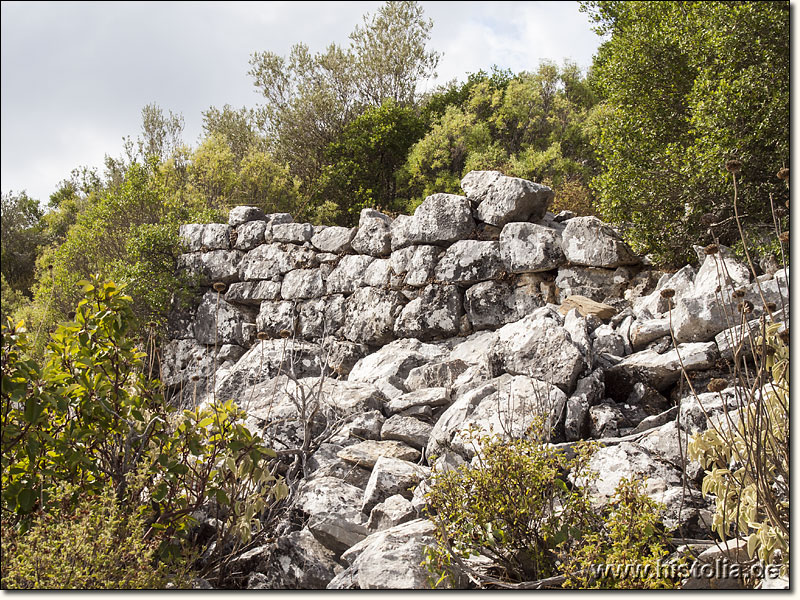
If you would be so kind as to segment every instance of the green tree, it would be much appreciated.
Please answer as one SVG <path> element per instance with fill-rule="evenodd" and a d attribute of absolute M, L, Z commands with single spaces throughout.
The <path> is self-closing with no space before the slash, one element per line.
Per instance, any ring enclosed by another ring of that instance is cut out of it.
<path fill-rule="evenodd" d="M 595 84 L 605 100 L 597 113 L 594 140 L 603 169 L 594 182 L 605 217 L 628 227 L 628 237 L 640 252 L 654 252 L 661 261 L 679 263 L 691 257 L 691 243 L 704 243 L 709 221 L 720 224 L 711 228 L 723 243 L 731 243 L 736 237 L 724 166 L 728 159 L 741 160 L 740 210 L 747 215 L 750 229 L 771 222 L 769 195 L 780 196 L 780 183 L 774 176 L 789 157 L 789 2 L 769 2 L 585 2 L 582 7 L 597 24 L 598 33 L 611 36 L 600 48 L 594 64 Z"/>
<path fill-rule="evenodd" d="M 419 82 L 432 75 L 438 59 L 436 54 L 425 49 L 432 23 L 423 18 L 421 9 L 414 1 L 385 3 L 374 16 L 366 16 L 364 23 L 352 33 L 350 46 L 345 48 L 332 44 L 323 52 L 312 54 L 306 45 L 298 44 L 292 47 L 287 58 L 271 52 L 257 52 L 251 56 L 249 73 L 267 101 L 264 107 L 268 133 L 271 138 L 275 157 L 279 163 L 288 164 L 292 175 L 300 181 L 304 204 L 319 197 L 321 173 L 328 163 L 326 157 L 330 145 L 337 142 L 347 126 L 370 107 L 378 107 L 389 98 L 399 105 L 415 105 L 418 100 L 416 90 Z"/>
<path fill-rule="evenodd" d="M 18 194 L 10 192 L 2 195 L 2 214 L 0 221 L 1 252 L 2 256 L 0 264 L 4 281 L 11 288 L 27 295 L 31 293 L 35 260 L 38 248 L 44 241 L 41 221 L 43 214 L 38 202 L 29 197 L 24 191 Z"/>
<path fill-rule="evenodd" d="M 399 170 L 405 162 L 409 149 L 424 133 L 425 125 L 413 108 L 398 106 L 393 100 L 388 100 L 378 107 L 369 109 L 346 126 L 342 134 L 337 141 L 329 145 L 326 154 L 327 163 L 322 176 L 322 198 L 336 203 L 343 212 L 341 223 L 355 226 L 362 208 L 375 207 L 391 212 L 401 211 L 406 208 L 408 198 L 399 180 Z"/>
<path fill-rule="evenodd" d="M 243 107 L 239 109 L 234 109 L 226 103 L 221 110 L 213 106 L 203 113 L 203 129 L 207 138 L 215 134 L 221 135 L 232 151 L 237 166 L 247 154 L 254 149 L 263 150 L 267 149 L 267 140 L 264 134 L 265 120 L 263 111 Z"/>

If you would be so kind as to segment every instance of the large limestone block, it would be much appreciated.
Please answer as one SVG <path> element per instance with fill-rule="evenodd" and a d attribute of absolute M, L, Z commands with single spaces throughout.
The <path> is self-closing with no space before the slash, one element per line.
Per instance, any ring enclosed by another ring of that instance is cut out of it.
<path fill-rule="evenodd" d="M 518 322 L 505 325 L 497 331 L 498 342 L 495 348 L 498 358 L 507 373 L 521 375 L 526 375 L 552 383 L 567 393 L 571 392 L 587 365 L 585 358 L 562 325 L 550 315 L 543 313 L 544 309 L 539 309 Z"/>
<path fill-rule="evenodd" d="M 346 305 L 345 324 L 342 331 L 345 338 L 349 341 L 371 345 L 379 345 L 386 344 L 394 338 L 394 324 L 405 304 L 405 298 L 398 292 L 381 290 L 369 287 L 357 289 L 347 300 Z"/>
<path fill-rule="evenodd" d="M 501 256 L 506 268 L 509 272 L 518 273 L 548 271 L 556 268 L 565 262 L 565 257 L 562 248 L 561 235 L 557 230 L 532 223 L 509 223 L 503 227 L 499 239 Z"/>
<path fill-rule="evenodd" d="M 508 282 L 494 281 L 485 281 L 472 286 L 466 290 L 464 304 L 466 313 L 474 330 L 493 329 L 518 320 L 544 304 L 543 299 L 538 290 L 529 286 L 516 286 Z"/>
<path fill-rule="evenodd" d="M 332 226 L 325 229 L 313 235 L 311 239 L 312 245 L 320 251 L 337 254 L 349 251 L 351 248 L 351 242 L 357 232 L 357 228 L 351 228 Z"/>
<path fill-rule="evenodd" d="M 261 302 L 265 300 L 276 300 L 280 298 L 281 290 L 281 282 L 262 280 L 257 281 L 238 282 L 230 284 L 225 294 L 225 298 L 228 302 L 232 302 L 240 304 L 260 306 Z"/>
<path fill-rule="evenodd" d="M 335 269 L 328 275 L 326 283 L 328 293 L 344 293 L 348 294 L 353 292 L 364 285 L 364 275 L 368 266 L 375 260 L 372 256 L 349 255 L 343 257 Z"/>
<path fill-rule="evenodd" d="M 178 260 L 178 268 L 197 278 L 200 285 L 209 285 L 216 282 L 231 283 L 239 280 L 238 266 L 242 258 L 242 253 L 235 250 L 215 250 L 208 252 L 194 252 L 186 254 L 181 254 Z"/>
<path fill-rule="evenodd" d="M 228 224 L 232 227 L 237 227 L 249 222 L 266 222 L 267 217 L 260 208 L 252 206 L 236 206 L 229 211 L 228 220 Z"/>
<path fill-rule="evenodd" d="M 194 326 L 195 337 L 199 343 L 208 345 L 237 344 L 242 345 L 246 344 L 243 332 L 243 325 L 247 322 L 252 322 L 252 317 L 220 297 L 214 291 L 210 291 L 205 294 L 196 314 Z"/>
<path fill-rule="evenodd" d="M 525 437 L 527 429 L 540 417 L 543 421 L 545 430 L 543 434 L 553 442 L 563 441 L 563 418 L 567 397 L 562 391 L 550 384 L 525 376 L 513 376 L 506 374 L 483 384 L 461 395 L 441 416 L 431 432 L 425 456 L 440 456 L 447 451 L 453 451 L 465 458 L 473 457 L 480 443 L 474 441 L 471 431 L 477 428 L 479 435 L 497 435 L 503 438 Z"/>
<path fill-rule="evenodd" d="M 460 319 L 463 313 L 463 304 L 462 295 L 456 286 L 448 285 L 430 285 L 423 289 L 419 297 L 408 303 L 402 310 L 394 326 L 394 333 L 398 338 L 412 337 L 424 340 L 429 340 L 444 337 L 452 337 L 459 332 Z"/>
<path fill-rule="evenodd" d="M 549 187 L 518 178 L 506 176 L 496 171 L 471 171 L 461 180 L 461 186 L 468 198 L 477 208 L 477 216 L 481 221 L 500 227 L 512 221 L 537 221 L 544 217 L 548 207 L 554 196 L 554 192 Z"/>
<path fill-rule="evenodd" d="M 562 235 L 564 253 L 568 261 L 575 265 L 592 267 L 615 268 L 620 266 L 638 264 L 639 260 L 627 245 L 613 229 L 594 216 L 572 218 L 567 223 Z"/>
<path fill-rule="evenodd" d="M 264 243 L 264 238 L 267 224 L 264 220 L 247 221 L 239 225 L 236 229 L 235 241 L 233 245 L 235 249 L 241 250 L 246 252 L 251 250 Z"/>
<path fill-rule="evenodd" d="M 317 268 L 315 269 L 297 269 L 286 273 L 283 280 L 281 290 L 281 297 L 285 300 L 292 300 L 317 298 L 325 294 L 325 285 L 323 281 L 321 270 Z"/>
<path fill-rule="evenodd" d="M 452 245 L 441 257 L 435 269 L 435 280 L 442 282 L 460 284 L 473 284 L 478 282 L 497 278 L 505 269 L 500 254 L 499 242 L 469 240 L 460 240 Z"/>
<path fill-rule="evenodd" d="M 465 197 L 441 193 L 428 196 L 415 211 L 413 217 L 402 215 L 393 221 L 391 228 L 391 250 L 397 250 L 410 245 L 423 244 L 445 245 L 461 239 L 467 238 L 475 229 L 475 224 L 472 218 L 470 204 Z"/>
<path fill-rule="evenodd" d="M 373 534 L 349 549 L 342 555 L 342 559 L 348 563 L 349 567 L 337 575 L 328 585 L 328 589 L 429 589 L 429 573 L 424 566 L 425 549 L 436 544 L 435 536 L 436 526 L 429 520 L 417 519 Z"/>
<path fill-rule="evenodd" d="M 351 242 L 351 246 L 353 250 L 360 254 L 376 257 L 380 257 L 387 256 L 391 251 L 391 232 L 390 230 L 391 222 L 390 218 L 376 211 L 364 212 L 371 209 L 363 209 L 361 216 L 358 230 Z M 376 215 L 372 217 L 372 212 Z"/>
<path fill-rule="evenodd" d="M 624 291 L 631 281 L 631 274 L 628 268 L 621 267 L 614 270 L 601 268 L 573 266 L 575 267 L 561 267 L 555 280 L 555 285 L 559 292 L 559 301 L 563 302 L 568 296 L 577 295 L 587 297 L 595 301 L 602 302 L 608 299 L 623 297 Z"/>
<path fill-rule="evenodd" d="M 240 279 L 244 281 L 259 280 L 274 280 L 295 269 L 310 268 L 317 266 L 317 262 L 314 250 L 290 244 L 275 244 L 263 244 L 246 253 L 239 264 L 239 271 Z"/>
<path fill-rule="evenodd" d="M 208 224 L 188 224 L 179 226 L 179 234 L 186 247 L 189 252 L 196 252 L 201 251 L 205 252 L 213 250 L 226 250 L 230 249 L 230 226 L 225 224 L 213 223 Z"/>
<path fill-rule="evenodd" d="M 421 481 L 427 478 L 430 473 L 430 469 L 416 464 L 407 460 L 384 455 L 377 458 L 373 468 L 370 478 L 364 491 L 363 502 L 361 507 L 363 512 L 368 514 L 374 506 L 392 496 L 398 494 L 409 500 L 413 497 L 413 488 Z"/>

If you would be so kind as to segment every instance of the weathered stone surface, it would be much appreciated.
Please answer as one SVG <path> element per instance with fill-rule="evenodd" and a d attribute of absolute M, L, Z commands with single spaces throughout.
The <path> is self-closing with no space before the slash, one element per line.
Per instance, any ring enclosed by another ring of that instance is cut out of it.
<path fill-rule="evenodd" d="M 209 224 L 191 224 L 181 225 L 179 229 L 179 234 L 188 251 L 191 252 L 205 252 L 215 250 L 226 250 L 230 249 L 230 228 L 227 224 L 211 223 Z"/>
<path fill-rule="evenodd" d="M 160 378 L 165 386 L 177 388 L 175 399 L 175 404 L 186 405 L 181 400 L 191 401 L 193 397 L 202 397 L 205 392 L 210 389 L 210 380 L 213 376 L 214 368 L 214 359 L 213 348 L 210 349 L 193 339 L 172 340 L 165 344 L 162 351 L 161 372 Z"/>
<path fill-rule="evenodd" d="M 610 305 L 595 301 L 584 296 L 576 295 L 570 295 L 564 299 L 559 310 L 563 315 L 572 309 L 575 309 L 583 316 L 593 315 L 602 320 L 607 320 L 613 317 L 617 313 L 617 309 Z"/>
<path fill-rule="evenodd" d="M 484 242 L 473 240 L 460 240 L 452 245 L 441 257 L 435 269 L 435 279 L 442 282 L 462 284 L 471 284 L 496 278 L 504 271 L 504 266 L 500 256 L 498 242 Z"/>
<path fill-rule="evenodd" d="M 567 401 L 564 425 L 565 437 L 566 441 L 575 441 L 587 438 L 591 432 L 590 428 L 589 411 L 591 407 L 602 401 L 605 392 L 603 370 L 597 369 L 590 375 L 580 380 L 577 385 L 575 391 Z"/>
<path fill-rule="evenodd" d="M 644 348 L 651 342 L 670 334 L 670 323 L 668 318 L 664 319 L 654 319 L 643 321 L 636 321 L 631 328 L 631 343 L 634 350 L 638 351 Z"/>
<path fill-rule="evenodd" d="M 369 348 L 365 345 L 361 344 L 357 344 L 343 340 L 333 339 L 327 340 L 328 351 L 326 355 L 326 362 L 329 372 L 334 374 L 342 378 L 347 377 L 357 363 L 369 353 Z"/>
<path fill-rule="evenodd" d="M 555 284 L 559 291 L 559 298 L 562 303 L 568 296 L 577 295 L 587 297 L 601 303 L 607 299 L 621 297 L 630 280 L 630 271 L 622 266 L 614 271 L 607 269 L 584 267 L 566 267 L 560 269 L 556 278 Z"/>
<path fill-rule="evenodd" d="M 752 356 L 755 348 L 757 353 L 760 349 L 756 342 L 762 335 L 762 329 L 761 318 L 749 320 L 746 325 L 738 325 L 725 330 L 715 336 L 715 340 L 721 356 L 726 359 L 731 359 L 736 354 L 740 356 Z M 778 332 L 789 329 L 788 319 L 784 319 L 784 310 L 775 310 L 773 314 L 773 319 L 765 321 L 767 327 L 774 323 L 783 323 Z"/>
<path fill-rule="evenodd" d="M 694 282 L 693 296 L 714 296 L 718 286 L 723 289 L 730 288 L 722 295 L 726 298 L 730 296 L 730 291 L 739 287 L 747 286 L 751 280 L 751 274 L 749 268 L 734 258 L 730 249 L 720 245 L 718 254 L 707 255 L 696 275 Z"/>
<path fill-rule="evenodd" d="M 636 443 L 655 456 L 681 470 L 685 470 L 688 480 L 701 483 L 704 470 L 698 461 L 688 459 L 688 445 L 690 438 L 685 432 L 680 429 L 674 418 L 665 423 L 653 428 Z M 677 413 L 677 406 L 675 409 L 672 413 Z"/>
<path fill-rule="evenodd" d="M 281 288 L 281 297 L 285 300 L 291 300 L 317 298 L 325 294 L 325 286 L 320 269 L 298 269 L 288 272 L 284 277 Z"/>
<path fill-rule="evenodd" d="M 415 368 L 410 371 L 405 381 L 406 387 L 411 391 L 421 390 L 435 387 L 448 388 L 452 387 L 457 378 L 468 368 L 467 364 L 460 360 L 456 359 L 452 360 L 441 361 L 425 364 Z"/>
<path fill-rule="evenodd" d="M 543 305 L 544 301 L 535 286 L 515 285 L 506 282 L 490 281 L 485 281 L 470 287 L 465 294 L 464 307 L 473 330 L 494 329 L 505 324 L 515 322 Z"/>
<path fill-rule="evenodd" d="M 336 554 L 322 545 L 306 527 L 280 537 L 270 549 L 269 556 L 261 568 L 264 572 L 256 571 L 251 572 L 248 589 L 286 590 L 291 589 L 305 590 L 324 589 L 327 585 L 343 568 L 336 560 Z"/>
<path fill-rule="evenodd" d="M 301 244 L 311 241 L 314 234 L 314 229 L 312 225 L 307 223 L 281 223 L 277 224 L 273 222 L 270 227 L 272 242 L 284 243 Z"/>
<path fill-rule="evenodd" d="M 236 229 L 235 241 L 232 246 L 238 250 L 249 251 L 264 243 L 265 231 L 267 227 L 267 223 L 262 220 L 255 220 L 240 224 Z"/>
<path fill-rule="evenodd" d="M 311 239 L 312 245 L 321 252 L 333 253 L 337 254 L 346 252 L 351 249 L 351 243 L 357 232 L 357 228 L 351 228 L 331 226 L 313 235 Z"/>
<path fill-rule="evenodd" d="M 273 280 L 295 269 L 310 268 L 316 266 L 316 260 L 313 250 L 295 245 L 269 244 L 264 244 L 245 254 L 239 265 L 239 273 L 240 279 L 245 281 L 256 280 Z"/>
<path fill-rule="evenodd" d="M 393 495 L 398 494 L 408 499 L 412 497 L 414 487 L 422 480 L 429 476 L 430 469 L 413 463 L 406 460 L 388 455 L 383 455 L 378 457 L 374 465 L 370 479 L 364 491 L 363 503 L 361 507 L 363 513 L 369 513 L 374 506 Z"/>
<path fill-rule="evenodd" d="M 639 260 L 616 232 L 597 218 L 592 216 L 574 218 L 567 221 L 562 235 L 564 252 L 567 259 L 571 264 L 590 267 L 615 268 L 620 266 L 638 264 Z"/>
<path fill-rule="evenodd" d="M 260 208 L 250 206 L 238 206 L 231 208 L 228 214 L 228 224 L 232 227 L 237 227 L 248 222 L 266 222 L 267 217 Z"/>
<path fill-rule="evenodd" d="M 343 460 L 336 454 L 342 449 L 341 445 L 325 442 L 307 461 L 306 466 L 310 475 L 306 478 L 307 482 L 314 478 L 325 477 L 335 477 L 340 479 L 363 490 L 366 487 L 371 471 L 365 468 L 354 465 Z"/>
<path fill-rule="evenodd" d="M 680 471 L 672 465 L 659 459 L 638 445 L 628 442 L 622 442 L 618 444 L 601 447 L 590 459 L 589 468 L 600 476 L 589 485 L 596 499 L 603 503 L 608 501 L 614 494 L 617 487 L 622 479 L 643 481 L 646 494 L 659 502 L 670 487 L 681 487 L 681 478 Z"/>
<path fill-rule="evenodd" d="M 446 285 L 430 285 L 423 289 L 419 297 L 406 304 L 396 321 L 394 327 L 394 333 L 399 338 L 406 338 L 411 337 L 423 340 L 454 336 L 459 332 L 460 320 L 463 313 L 463 303 L 461 294 L 456 286 Z"/>
<path fill-rule="evenodd" d="M 477 208 L 477 215 L 480 220 L 496 226 L 501 226 L 513 221 L 537 221 L 543 217 L 554 196 L 553 192 L 549 187 L 518 178 L 506 176 L 496 171 L 471 171 L 461 180 L 461 186 L 470 200 Z"/>
<path fill-rule="evenodd" d="M 367 215 L 362 211 L 359 227 L 355 236 L 351 241 L 351 246 L 353 250 L 360 254 L 376 257 L 380 257 L 387 256 L 391 251 L 391 221 L 388 217 L 382 218 L 371 217 Z"/>
<path fill-rule="evenodd" d="M 450 194 L 435 194 L 426 198 L 415 211 L 413 217 L 401 215 L 392 222 L 391 229 L 391 247 L 392 251 L 416 244 L 428 244 L 441 245 L 451 243 L 469 236 L 475 228 L 475 224 L 472 218 L 469 202 L 466 198 Z"/>
<path fill-rule="evenodd" d="M 245 345 L 242 329 L 243 322 L 252 322 L 252 317 L 220 297 L 214 291 L 210 291 L 205 294 L 196 314 L 194 326 L 195 337 L 200 343 L 208 345 L 234 344 Z"/>
<path fill-rule="evenodd" d="M 561 245 L 561 237 L 559 231 L 532 223 L 509 223 L 503 227 L 499 240 L 501 257 L 507 271 L 514 273 L 548 271 L 556 268 L 565 262 L 565 257 Z"/>
<path fill-rule="evenodd" d="M 416 516 L 416 511 L 410 501 L 399 494 L 395 494 L 384 501 L 376 505 L 371 511 L 369 520 L 367 524 L 367 529 L 371 532 L 384 530 L 413 520 Z"/>
<path fill-rule="evenodd" d="M 436 266 L 440 257 L 443 253 L 441 248 L 434 246 L 424 245 L 422 246 L 413 246 L 414 251 L 404 266 L 406 274 L 403 283 L 408 286 L 417 287 L 425 286 L 433 280 Z M 403 251 L 398 251 L 398 255 Z"/>
<path fill-rule="evenodd" d="M 375 410 L 360 414 L 354 415 L 348 420 L 343 429 L 348 433 L 350 437 L 360 440 L 376 440 L 387 439 L 381 437 L 381 432 L 386 420 L 382 412 Z"/>
<path fill-rule="evenodd" d="M 441 387 L 432 387 L 406 393 L 391 399 L 386 406 L 386 410 L 390 415 L 402 412 L 417 406 L 424 406 L 437 407 L 448 403 L 450 399 L 450 392 L 447 388 Z"/>
<path fill-rule="evenodd" d="M 719 392 L 712 392 L 700 393 L 696 396 L 689 396 L 680 403 L 680 426 L 691 434 L 704 431 L 709 427 L 709 420 L 713 419 L 726 412 L 730 413 L 736 409 L 740 404 L 745 402 L 746 394 L 745 390 L 729 387 Z"/>
<path fill-rule="evenodd" d="M 339 457 L 348 462 L 369 469 L 373 468 L 380 457 L 390 457 L 394 459 L 417 461 L 420 456 L 420 452 L 406 444 L 398 441 L 386 440 L 377 441 L 375 440 L 366 440 L 360 443 L 345 447 L 337 453 Z"/>
<path fill-rule="evenodd" d="M 346 302 L 344 296 L 337 294 L 305 301 L 297 304 L 298 326 L 298 333 L 301 338 L 310 340 L 315 339 L 330 342 L 330 338 L 339 336 L 344 323 Z"/>
<path fill-rule="evenodd" d="M 689 296 L 680 299 L 677 304 L 677 308 L 673 311 L 672 319 L 675 337 L 677 343 L 688 342 L 704 342 L 712 339 L 719 333 L 728 327 L 730 320 L 727 316 L 722 304 L 714 295 L 706 295 L 701 297 Z M 729 306 L 738 317 L 734 302 L 729 302 Z"/>
<path fill-rule="evenodd" d="M 394 341 L 358 361 L 351 371 L 348 377 L 349 381 L 373 383 L 394 379 L 402 381 L 407 377 L 412 369 L 430 361 L 441 360 L 446 355 L 447 351 L 437 345 L 423 343 L 418 340 L 412 338 Z"/>
<path fill-rule="evenodd" d="M 604 324 L 596 328 L 591 334 L 593 351 L 598 354 L 605 353 L 620 357 L 624 357 L 628 353 L 624 336 L 608 324 Z"/>
<path fill-rule="evenodd" d="M 565 392 L 571 392 L 586 366 L 585 358 L 558 321 L 548 314 L 542 313 L 545 309 L 540 309 L 517 322 L 509 324 L 497 330 L 498 342 L 495 348 L 500 362 L 508 373 L 528 376 L 544 380 L 557 386 Z"/>
<path fill-rule="evenodd" d="M 349 567 L 337 575 L 328 585 L 328 589 L 427 589 L 429 573 L 423 565 L 425 548 L 436 543 L 434 537 L 436 529 L 433 523 L 427 520 L 417 519 L 373 534 L 351 548 L 342 555 L 342 559 L 348 562 Z"/>
<path fill-rule="evenodd" d="M 291 337 L 295 334 L 296 317 L 293 303 L 288 301 L 281 301 L 277 302 L 269 301 L 263 301 L 261 305 L 256 321 L 258 331 L 266 333 L 272 338 L 281 337 Z"/>
<path fill-rule="evenodd" d="M 328 293 L 344 293 L 348 294 L 353 292 L 364 285 L 364 274 L 367 268 L 375 259 L 371 256 L 349 255 L 343 257 L 336 268 L 329 274 L 326 283 Z"/>
<path fill-rule="evenodd" d="M 231 284 L 227 289 L 225 296 L 226 301 L 241 304 L 260 306 L 261 302 L 265 300 L 276 300 L 280 298 L 281 288 L 281 282 L 262 280 L 257 281 L 237 282 Z"/>
<path fill-rule="evenodd" d="M 715 362 L 718 356 L 715 342 L 693 343 L 681 344 L 677 348 L 659 355 L 652 350 L 646 350 L 630 355 L 614 366 L 606 370 L 606 384 L 609 391 L 616 400 L 627 398 L 636 381 L 641 381 L 661 392 L 681 378 L 681 360 L 687 372 L 710 368 Z"/>
<path fill-rule="evenodd" d="M 395 275 L 404 276 L 408 270 L 409 264 L 413 257 L 419 246 L 408 246 L 391 253 L 390 258 L 392 270 Z M 441 249 L 439 249 L 439 253 L 441 253 Z"/>
<path fill-rule="evenodd" d="M 298 491 L 297 506 L 311 517 L 308 528 L 318 541 L 338 554 L 362 540 L 366 537 L 366 517 L 359 508 L 363 491 L 359 488 L 346 483 L 342 480 L 334 477 L 319 477 L 302 483 Z"/>
<path fill-rule="evenodd" d="M 379 288 L 388 288 L 391 275 L 391 263 L 389 259 L 374 259 L 369 265 L 363 273 L 363 283 L 368 286 Z"/>
<path fill-rule="evenodd" d="M 215 250 L 208 252 L 196 252 L 180 255 L 178 261 L 178 268 L 185 271 L 191 276 L 196 277 L 200 285 L 210 285 L 215 282 L 231 283 L 238 280 L 238 266 L 242 256 L 241 252 L 234 250 Z"/>
<path fill-rule="evenodd" d="M 432 430 L 427 447 L 426 456 L 439 456 L 445 451 L 452 451 L 470 459 L 476 451 L 469 434 L 471 426 L 488 435 L 496 434 L 502 437 L 523 437 L 526 430 L 538 416 L 545 418 L 545 429 L 552 441 L 563 441 L 563 419 L 567 396 L 555 386 L 529 377 L 513 376 L 506 374 L 481 385 L 461 395 L 441 416 Z"/>
<path fill-rule="evenodd" d="M 388 344 L 393 338 L 394 324 L 405 303 L 405 298 L 399 292 L 379 290 L 375 288 L 366 287 L 359 289 L 346 300 L 346 307 L 345 324 L 342 330 L 344 337 L 353 342 L 375 345 Z"/>
<path fill-rule="evenodd" d="M 406 417 L 399 415 L 394 415 L 383 423 L 380 434 L 382 440 L 394 440 L 402 442 L 421 451 L 426 446 L 430 433 L 432 429 L 432 425 L 411 417 Z"/>
<path fill-rule="evenodd" d="M 663 289 L 672 289 L 675 294 L 672 300 L 672 307 L 682 298 L 692 292 L 694 286 L 695 270 L 691 265 L 687 265 L 671 275 L 664 274 L 653 292 L 648 295 L 635 298 L 632 302 L 633 312 L 641 319 L 649 319 L 661 315 L 669 310 L 668 300 L 660 295 Z"/>
<path fill-rule="evenodd" d="M 619 437 L 621 428 L 625 427 L 626 423 L 625 413 L 616 405 L 610 402 L 604 402 L 589 408 L 589 432 L 591 437 L 597 439 Z"/>

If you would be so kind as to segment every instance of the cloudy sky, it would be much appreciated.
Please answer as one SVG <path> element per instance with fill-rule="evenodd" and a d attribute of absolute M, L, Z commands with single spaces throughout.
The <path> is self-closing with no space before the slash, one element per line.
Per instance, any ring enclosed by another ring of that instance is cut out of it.
<path fill-rule="evenodd" d="M 153 102 L 185 117 L 184 141 L 195 144 L 201 132 L 202 112 L 210 106 L 255 106 L 261 99 L 248 74 L 250 53 L 267 49 L 285 56 L 293 44 L 304 41 L 314 52 L 333 42 L 346 45 L 348 35 L 366 12 L 375 12 L 380 2 L 2 2 L 2 174 L 2 192 L 25 190 L 43 203 L 73 168 L 84 165 L 102 168 L 104 155 L 121 156 L 123 137 L 139 134 L 141 107 Z M 574 2 L 420 2 L 434 23 L 429 47 L 444 54 L 438 69 L 440 83 L 494 65 L 517 71 L 535 69 L 543 58 L 561 62 L 568 57 L 587 69 L 600 40 Z"/>

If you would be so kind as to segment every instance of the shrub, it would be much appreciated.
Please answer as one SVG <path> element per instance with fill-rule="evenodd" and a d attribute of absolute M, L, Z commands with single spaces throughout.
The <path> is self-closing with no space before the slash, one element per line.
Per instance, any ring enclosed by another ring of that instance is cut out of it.
<path fill-rule="evenodd" d="M 117 502 L 113 490 L 108 486 L 98 495 L 79 490 L 75 485 L 64 484 L 53 490 L 53 503 L 50 512 L 40 511 L 33 515 L 28 531 L 20 531 L 4 518 L 2 538 L 2 587 L 6 589 L 127 589 L 164 588 L 169 581 L 180 588 L 188 584 L 188 572 L 181 570 L 177 576 L 169 577 L 166 565 L 158 565 L 156 560 L 158 539 L 144 540 L 145 521 L 144 516 Z"/>
<path fill-rule="evenodd" d="M 672 581 L 656 577 L 633 580 L 610 576 L 600 579 L 592 578 L 593 565 L 625 561 L 651 564 L 667 555 L 658 528 L 658 506 L 643 493 L 639 485 L 624 481 L 612 502 L 601 512 L 591 505 L 587 485 L 595 476 L 587 468 L 594 445 L 579 445 L 572 461 L 552 447 L 527 439 L 483 438 L 472 440 L 478 450 L 473 464 L 442 472 L 435 471 L 426 509 L 438 529 L 436 546 L 426 549 L 426 565 L 431 574 L 431 587 L 447 584 L 457 587 L 465 584 L 464 575 L 476 586 L 535 588 L 549 581 L 549 587 L 671 587 Z"/>
<path fill-rule="evenodd" d="M 148 381 L 143 374 L 143 355 L 126 335 L 132 326 L 131 298 L 124 295 L 113 283 L 82 282 L 85 298 L 77 305 L 75 322 L 61 324 L 51 337 L 43 364 L 27 357 L 29 343 L 22 324 L 5 323 L 2 332 L 2 517 L 24 529 L 36 522 L 38 514 L 54 511 L 58 500 L 52 493 L 63 481 L 74 485 L 81 493 L 98 495 L 111 488 L 127 514 L 142 509 L 147 522 L 143 540 L 161 538 L 160 557 L 181 552 L 180 541 L 192 524 L 192 514 L 202 508 L 211 508 L 218 521 L 214 552 L 206 559 L 206 570 L 217 567 L 256 531 L 262 531 L 259 514 L 287 494 L 286 486 L 272 475 L 269 463 L 276 455 L 243 426 L 243 414 L 230 400 L 179 413 L 165 404 L 157 381 Z"/>

